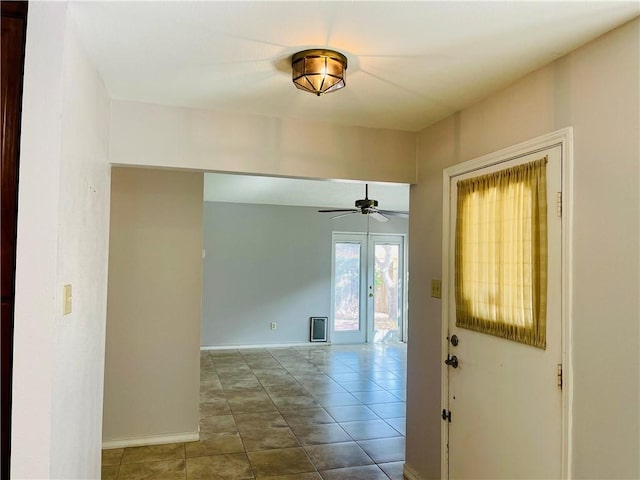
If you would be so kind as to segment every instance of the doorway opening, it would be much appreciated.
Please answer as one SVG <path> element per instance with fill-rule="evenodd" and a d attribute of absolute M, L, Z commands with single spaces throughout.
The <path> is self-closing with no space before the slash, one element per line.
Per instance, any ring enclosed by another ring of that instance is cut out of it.
<path fill-rule="evenodd" d="M 348 232 L 356 234 L 361 242 L 364 262 L 367 248 L 367 235 L 391 235 L 393 241 L 408 233 L 408 214 L 390 215 L 383 220 L 353 211 L 354 199 L 362 198 L 365 183 L 324 181 L 220 174 L 205 174 L 203 287 L 202 304 L 201 344 L 204 348 L 305 345 L 310 342 L 310 317 L 332 318 L 332 292 L 333 232 Z M 368 308 L 363 294 L 362 313 L 359 304 L 349 306 L 357 309 L 356 314 L 344 318 L 343 330 L 352 331 L 346 320 L 355 320 L 358 331 L 364 335 L 354 339 L 350 335 L 332 335 L 332 322 L 328 321 L 327 342 L 333 342 L 338 336 L 340 343 L 363 343 L 386 335 L 387 340 L 401 341 L 404 337 L 403 326 L 406 287 L 398 289 L 399 299 L 387 296 L 386 291 L 393 288 L 393 269 L 406 266 L 404 242 L 394 249 L 386 241 L 377 246 L 379 260 L 377 287 L 378 333 L 360 331 L 360 312 L 365 317 Z M 409 185 L 369 184 L 369 191 L 381 207 L 396 212 L 409 212 Z M 396 261 L 384 256 L 386 251 L 400 256 Z M 341 208 L 331 215 L 318 210 Z M 363 282 L 374 285 L 374 279 L 362 278 Z M 400 313 L 382 311 L 400 307 Z M 398 324 L 396 329 L 390 328 L 389 323 L 394 321 Z M 359 263 L 355 270 L 360 273 Z"/>
<path fill-rule="evenodd" d="M 405 237 L 401 235 L 391 235 L 356 233 L 334 233 L 332 255 L 332 332 L 331 337 L 332 343 L 388 343 L 405 341 L 405 331 L 407 278 L 405 266 Z"/>

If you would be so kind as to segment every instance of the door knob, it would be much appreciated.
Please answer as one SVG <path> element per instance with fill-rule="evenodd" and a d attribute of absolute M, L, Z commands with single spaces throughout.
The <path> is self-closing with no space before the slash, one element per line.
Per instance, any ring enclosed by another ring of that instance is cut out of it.
<path fill-rule="evenodd" d="M 456 356 L 454 355 L 450 357 L 449 354 L 444 362 L 446 365 L 451 366 L 454 368 L 457 368 L 458 366 L 458 360 Z"/>
<path fill-rule="evenodd" d="M 369 293 L 369 297 L 373 297 L 375 295 L 373 293 Z"/>

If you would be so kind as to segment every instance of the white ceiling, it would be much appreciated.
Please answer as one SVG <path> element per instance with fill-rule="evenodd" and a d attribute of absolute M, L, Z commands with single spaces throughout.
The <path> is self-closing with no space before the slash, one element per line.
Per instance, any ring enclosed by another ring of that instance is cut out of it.
<path fill-rule="evenodd" d="M 219 2 L 103 2 L 83 1 L 70 4 L 84 48 L 99 70 L 112 97 L 120 99 L 285 117 L 308 118 L 342 124 L 417 131 L 475 102 L 507 84 L 639 14 L 639 2 L 583 1 L 557 2 L 430 2 L 279 2 L 257 1 Z M 291 81 L 290 56 L 297 51 L 312 47 L 331 47 L 348 56 L 347 88 L 320 98 L 295 89 Z"/>
<path fill-rule="evenodd" d="M 365 185 L 359 182 L 331 181 L 249 176 L 225 174 L 205 174 L 204 195 L 206 201 L 242 203 L 339 208 L 353 208 L 355 200 L 365 198 Z M 369 198 L 379 200 L 379 208 L 384 210 L 409 211 L 409 185 L 369 183 Z"/>
<path fill-rule="evenodd" d="M 454 2 L 358 2 L 180 1 L 106 2 L 86 1 L 70 3 L 82 44 L 99 71 L 111 96 L 117 99 L 283 117 L 304 118 L 347 125 L 417 131 L 481 99 L 518 78 L 640 14 L 640 2 L 582 1 L 558 2 Z M 206 174 L 206 200 L 345 208 L 353 206 L 354 199 L 363 198 L 363 184 Z M 294 52 L 313 47 L 330 47 L 343 53 L 348 57 L 347 88 L 319 98 L 296 89 L 291 82 L 290 59 Z M 379 200 L 382 209 L 408 210 L 408 186 L 371 185 L 370 197 Z"/>

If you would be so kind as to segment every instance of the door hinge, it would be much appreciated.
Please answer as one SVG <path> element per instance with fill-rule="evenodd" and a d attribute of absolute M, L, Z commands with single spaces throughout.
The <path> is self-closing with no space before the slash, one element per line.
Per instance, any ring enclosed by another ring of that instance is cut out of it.
<path fill-rule="evenodd" d="M 558 364 L 557 367 L 557 386 L 561 391 L 563 387 L 563 368 L 562 364 Z"/>
<path fill-rule="evenodd" d="M 452 416 L 451 411 L 444 409 L 443 408 L 441 415 L 442 419 L 451 423 L 451 420 Z"/>
<path fill-rule="evenodd" d="M 557 217 L 562 217 L 562 192 L 557 192 L 556 203 Z"/>

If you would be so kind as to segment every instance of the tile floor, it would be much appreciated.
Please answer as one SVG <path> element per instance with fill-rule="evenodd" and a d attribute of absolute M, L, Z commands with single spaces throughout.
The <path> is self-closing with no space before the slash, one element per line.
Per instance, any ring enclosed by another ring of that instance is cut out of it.
<path fill-rule="evenodd" d="M 401 480 L 405 450 L 406 344 L 374 344 L 364 345 L 229 350 L 201 352 L 200 441 L 196 442 L 103 450 L 102 478 L 106 480 L 174 479 L 267 480 Z"/>

